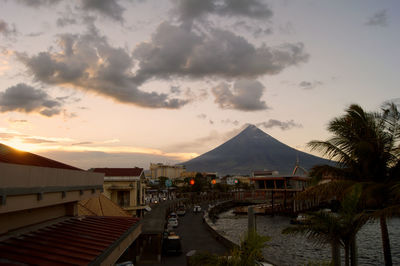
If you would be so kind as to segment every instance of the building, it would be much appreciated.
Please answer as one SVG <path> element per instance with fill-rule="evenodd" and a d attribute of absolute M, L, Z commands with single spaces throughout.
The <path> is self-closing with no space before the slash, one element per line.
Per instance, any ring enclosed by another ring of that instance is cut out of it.
<path fill-rule="evenodd" d="M 62 265 L 68 264 L 81 265 L 114 265 L 139 236 L 141 232 L 141 225 L 138 218 L 114 216 L 78 216 L 78 202 L 99 196 L 103 188 L 103 174 L 85 171 L 59 162 L 30 153 L 16 150 L 0 143 L 0 254 L 1 262 L 10 265 Z"/>
<path fill-rule="evenodd" d="M 146 210 L 145 199 L 145 178 L 143 168 L 94 168 L 89 170 L 96 173 L 104 173 L 104 195 L 133 216 L 141 217 L 145 208 Z"/>
<path fill-rule="evenodd" d="M 253 171 L 250 180 L 255 186 L 255 189 L 264 190 L 277 191 L 284 190 L 288 191 L 295 192 L 301 191 L 305 189 L 310 178 L 298 175 L 277 175 L 275 171 Z"/>
<path fill-rule="evenodd" d="M 185 166 L 181 165 L 167 165 L 160 163 L 156 163 L 158 164 L 151 163 L 150 166 L 151 175 L 151 179 L 159 179 L 159 177 L 166 177 L 170 179 L 176 179 L 181 178 L 182 175 L 186 170 Z"/>

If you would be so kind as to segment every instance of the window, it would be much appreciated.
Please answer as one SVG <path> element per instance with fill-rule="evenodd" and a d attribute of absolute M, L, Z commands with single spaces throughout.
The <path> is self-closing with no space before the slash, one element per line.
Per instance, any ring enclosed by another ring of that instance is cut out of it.
<path fill-rule="evenodd" d="M 117 194 L 117 201 L 118 205 L 122 207 L 126 207 L 130 205 L 130 191 L 118 191 Z"/>

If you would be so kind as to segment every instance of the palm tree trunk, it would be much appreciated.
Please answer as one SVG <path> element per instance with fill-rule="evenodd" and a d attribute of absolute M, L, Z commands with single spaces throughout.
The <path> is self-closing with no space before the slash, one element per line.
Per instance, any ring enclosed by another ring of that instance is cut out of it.
<path fill-rule="evenodd" d="M 380 223 L 381 233 L 383 248 L 385 264 L 387 266 L 392 266 L 392 261 L 390 245 L 389 236 L 387 227 L 386 218 L 384 215 L 381 215 L 380 218 Z"/>
<path fill-rule="evenodd" d="M 348 242 L 346 241 L 344 249 L 345 253 L 345 266 L 349 266 L 350 254 L 349 255 L 350 251 L 350 246 Z"/>
<path fill-rule="evenodd" d="M 331 244 L 332 248 L 331 253 L 332 251 L 332 258 L 333 266 L 341 266 L 340 246 L 339 241 L 333 240 L 332 240 Z"/>
<path fill-rule="evenodd" d="M 353 237 L 350 241 L 350 248 L 351 262 L 351 266 L 357 266 L 358 264 L 358 253 L 356 241 L 356 237 L 354 235 Z"/>

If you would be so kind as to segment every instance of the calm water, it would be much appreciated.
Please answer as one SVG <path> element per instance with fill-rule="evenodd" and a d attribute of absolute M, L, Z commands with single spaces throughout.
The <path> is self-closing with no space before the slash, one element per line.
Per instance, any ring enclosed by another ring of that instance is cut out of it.
<path fill-rule="evenodd" d="M 290 225 L 288 217 L 283 217 L 277 216 L 273 217 L 265 216 L 256 216 L 258 234 L 267 235 L 272 238 L 268 243 L 268 247 L 263 250 L 264 257 L 269 261 L 277 265 L 303 265 L 310 261 L 330 261 L 330 246 L 317 247 L 309 240 L 302 236 L 284 235 L 280 234 L 283 229 Z M 357 239 L 359 258 L 359 265 L 384 265 L 384 259 L 383 257 L 379 223 L 377 222 L 372 222 L 365 225 L 358 234 Z M 219 214 L 219 218 L 215 225 L 218 231 L 233 241 L 239 243 L 241 237 L 247 229 L 247 216 L 237 216 L 231 211 Z M 390 236 L 393 265 L 400 265 L 400 218 L 395 218 L 388 221 L 388 227 Z"/>

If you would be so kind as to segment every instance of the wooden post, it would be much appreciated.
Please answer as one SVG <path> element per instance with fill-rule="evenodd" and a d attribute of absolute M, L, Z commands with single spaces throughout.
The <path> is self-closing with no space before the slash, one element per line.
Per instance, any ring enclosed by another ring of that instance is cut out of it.
<path fill-rule="evenodd" d="M 254 207 L 250 206 L 248 208 L 248 233 L 253 232 L 251 231 L 256 231 L 256 223 L 254 211 Z"/>
<path fill-rule="evenodd" d="M 274 210 L 274 192 L 272 189 L 271 193 L 272 201 L 272 213 Z"/>
<path fill-rule="evenodd" d="M 286 205 L 287 201 L 286 203 L 287 199 L 287 196 L 286 189 L 285 187 L 284 194 L 284 208 L 285 210 L 287 206 Z"/>

